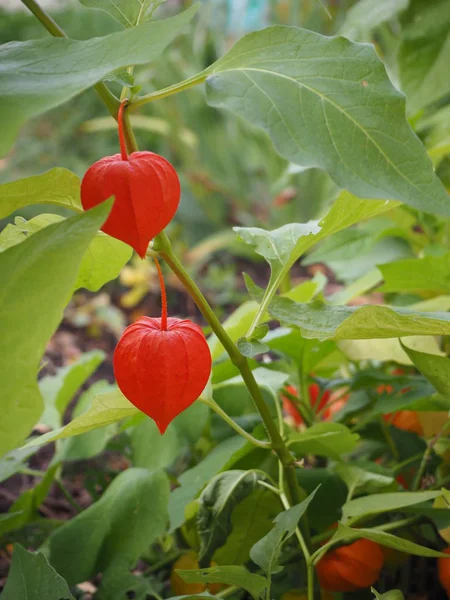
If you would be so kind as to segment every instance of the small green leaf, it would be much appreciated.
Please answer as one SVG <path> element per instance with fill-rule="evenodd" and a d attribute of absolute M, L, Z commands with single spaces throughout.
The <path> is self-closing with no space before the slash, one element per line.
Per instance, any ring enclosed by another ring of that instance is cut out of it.
<path fill-rule="evenodd" d="M 67 584 L 63 579 L 48 562 L 45 556 L 41 552 L 35 553 L 29 552 L 19 544 L 14 544 L 13 557 L 9 576 L 2 594 L 2 600 L 49 600 L 74 600 Z"/>
<path fill-rule="evenodd" d="M 380 594 L 373 588 L 371 588 L 371 591 L 374 595 L 376 600 L 404 600 L 404 596 L 400 590 L 391 590 L 382 594 Z"/>
<path fill-rule="evenodd" d="M 395 549 L 408 554 L 427 557 L 448 557 L 448 555 L 420 545 L 403 538 L 398 537 L 384 531 L 378 530 L 376 528 L 370 529 L 352 529 L 339 523 L 337 531 L 330 541 L 350 541 L 356 539 L 363 538 L 371 540 L 381 545 Z"/>
<path fill-rule="evenodd" d="M 329 457 L 337 460 L 341 460 L 341 455 L 352 451 L 355 447 L 359 439 L 358 435 L 352 432 L 344 425 L 337 423 L 326 423 L 324 422 L 315 424 L 303 432 L 290 435 L 288 441 L 288 446 L 299 456 L 310 454 Z"/>
<path fill-rule="evenodd" d="M 37 383 L 39 364 L 46 345 L 62 318 L 64 308 L 75 281 L 82 258 L 93 236 L 105 220 L 113 202 L 108 201 L 87 212 L 46 228 L 38 232 L 20 244 L 0 253 L 0 269 L 3 280 L 0 296 L 0 331 L 0 378 L 1 384 L 0 399 L 4 413 L 1 422 L 0 456 L 19 445 L 29 433 L 43 411 L 43 402 Z"/>
<path fill-rule="evenodd" d="M 83 211 L 80 199 L 80 180 L 77 175 L 66 169 L 57 167 L 42 174 L 18 180 L 0 185 L 0 220 L 19 209 L 36 204 L 52 204 L 79 212 Z"/>
<path fill-rule="evenodd" d="M 175 570 L 187 583 L 222 583 L 239 587 L 245 590 L 256 600 L 262 595 L 268 584 L 268 580 L 261 576 L 250 572 L 242 566 L 220 566 L 205 569 L 183 570 Z"/>
<path fill-rule="evenodd" d="M 326 170 L 338 186 L 364 198 L 382 198 L 398 200 L 423 211 L 450 217 L 450 200 L 444 187 L 435 174 L 429 157 L 405 118 L 405 98 L 392 84 L 373 46 L 353 43 L 342 37 L 326 37 L 313 32 L 293 27 L 275 26 L 245 36 L 226 54 L 207 69 L 207 98 L 210 105 L 232 111 L 268 133 L 280 154 L 287 159 L 304 167 L 318 167 Z M 442 72 L 440 81 L 445 82 L 446 73 Z M 441 65 L 447 62 L 442 52 Z"/>
<path fill-rule="evenodd" d="M 239 306 L 223 323 L 224 328 L 232 340 L 236 341 L 244 335 L 248 329 L 258 309 L 258 305 L 256 302 L 248 301 Z M 213 360 L 217 360 L 224 352 L 224 347 L 219 341 L 217 337 L 213 335 L 208 340 Z"/>
<path fill-rule="evenodd" d="M 198 4 L 175 16 L 155 22 L 144 23 L 131 29 L 83 41 L 61 38 L 49 38 L 24 42 L 13 42 L 3 45 L 0 49 L 0 61 L 2 65 L 0 76 L 0 103 L 2 107 L 0 118 L 2 133 L 0 141 L 0 156 L 4 156 L 9 150 L 20 128 L 27 120 L 61 104 L 100 81 L 112 71 L 121 70 L 130 65 L 147 63 L 155 59 L 189 22 L 197 11 Z"/>
<path fill-rule="evenodd" d="M 81 4 L 87 7 L 101 10 L 107 13 L 126 28 L 133 27 L 151 18 L 152 14 L 157 7 L 167 0 L 79 0 Z"/>
<path fill-rule="evenodd" d="M 199 499 L 199 509 L 197 515 L 197 528 L 200 541 L 199 566 L 209 565 L 215 551 L 224 545 L 232 529 L 231 520 L 232 513 L 237 504 L 250 495 L 257 487 L 259 481 L 267 481 L 267 476 L 262 472 L 252 470 L 246 471 L 232 470 L 216 475 L 203 491 Z"/>
<path fill-rule="evenodd" d="M 333 339 L 338 340 L 388 338 L 418 335 L 450 335 L 450 315 L 446 313 L 428 313 L 393 307 L 373 305 L 346 307 L 348 306 L 330 306 L 318 301 L 305 304 L 296 303 L 286 298 L 276 297 L 269 308 L 271 316 L 284 324 L 297 327 L 304 338 L 315 338 L 321 340 Z"/>
<path fill-rule="evenodd" d="M 361 497 L 348 502 L 342 507 L 344 521 L 355 518 L 361 518 L 367 515 L 373 515 L 385 512 L 398 511 L 406 507 L 435 499 L 443 495 L 441 491 L 434 491 L 408 492 L 404 492 L 384 493 Z"/>
<path fill-rule="evenodd" d="M 280 572 L 283 568 L 279 562 L 283 544 L 294 534 L 299 521 L 305 513 L 317 490 L 317 489 L 299 504 L 280 513 L 275 520 L 275 527 L 263 538 L 258 541 L 252 548 L 250 552 L 250 557 L 269 577 L 273 574 Z"/>
<path fill-rule="evenodd" d="M 50 560 L 58 572 L 64 575 L 70 586 L 89 579 L 97 573 L 105 570 L 119 556 L 131 568 L 136 562 L 141 554 L 165 531 L 168 518 L 167 509 L 169 494 L 169 482 L 163 471 L 150 472 L 145 469 L 130 468 L 118 475 L 109 486 L 100 500 L 53 532 L 49 539 Z"/>
<path fill-rule="evenodd" d="M 402 343 L 402 348 L 407 354 L 415 366 L 431 383 L 438 392 L 446 397 L 450 397 L 450 359 L 445 356 L 439 356 L 418 351 L 408 347 Z"/>
<path fill-rule="evenodd" d="M 25 464 L 28 458 L 34 454 L 37 450 L 37 448 L 18 448 L 4 455 L 0 460 L 0 483 L 10 477 L 23 467 L 25 467 Z"/>
<path fill-rule="evenodd" d="M 254 338 L 248 339 L 243 337 L 237 341 L 237 345 L 240 352 L 246 357 L 251 358 L 258 355 L 269 351 L 270 349 L 267 345 Z"/>
<path fill-rule="evenodd" d="M 363 493 L 368 494 L 373 494 L 383 489 L 390 488 L 399 489 L 393 477 L 381 473 L 373 472 L 361 467 L 346 463 L 339 463 L 335 465 L 334 470 L 345 483 L 349 491 L 351 491 L 353 496 L 358 495 Z"/>

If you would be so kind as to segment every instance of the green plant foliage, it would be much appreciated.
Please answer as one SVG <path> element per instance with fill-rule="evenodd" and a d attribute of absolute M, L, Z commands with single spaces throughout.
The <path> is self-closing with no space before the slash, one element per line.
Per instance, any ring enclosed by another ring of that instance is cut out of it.
<path fill-rule="evenodd" d="M 29 600 L 41 600 L 44 598 L 47 600 L 74 600 L 67 584 L 48 562 L 44 555 L 40 552 L 36 553 L 29 552 L 18 543 L 14 547 L 13 559 L 9 578 L 2 595 L 2 600 L 18 600 L 19 598 Z"/>
<path fill-rule="evenodd" d="M 163 21 L 145 23 L 135 28 L 86 41 L 81 41 L 66 39 L 49 39 L 26 42 L 17 42 L 5 45 L 0 49 L 0 57 L 3 67 L 0 79 L 1 101 L 3 106 L 1 123 L 3 133 L 0 146 L 0 152 L 2 156 L 9 150 L 21 126 L 27 120 L 57 106 L 100 81 L 110 72 L 122 69 L 131 64 L 144 64 L 157 57 L 191 19 L 198 8 L 194 6 L 183 13 Z M 40 56 L 39 61 L 34 60 L 36 56 Z"/>
<path fill-rule="evenodd" d="M 431 291 L 444 294 L 450 292 L 450 283 L 448 276 L 450 265 L 450 252 L 440 256 L 429 256 L 422 258 L 418 258 L 402 260 L 379 266 L 381 272 L 385 282 L 381 289 L 384 292 L 410 292 Z"/>
<path fill-rule="evenodd" d="M 418 209 L 444 216 L 450 216 L 450 202 L 443 186 L 434 174 L 430 160 L 405 119 L 405 99 L 389 81 L 383 65 L 370 45 L 357 45 L 340 37 L 328 38 L 309 31 L 278 26 L 245 36 L 223 57 L 208 70 L 207 90 L 209 104 L 231 110 L 268 132 L 281 155 L 302 166 L 324 168 L 338 185 L 361 197 L 400 200 Z M 345 62 L 346 67 L 336 75 L 336 61 Z M 363 161 L 360 152 L 361 147 L 365 150 Z"/>
<path fill-rule="evenodd" d="M 361 518 L 367 515 L 371 515 L 391 511 L 399 510 L 402 508 L 430 500 L 434 500 L 443 494 L 439 491 L 424 491 L 420 492 L 403 492 L 376 494 L 354 499 L 346 503 L 343 507 L 343 516 L 344 520 L 353 519 L 357 517 Z"/>
<path fill-rule="evenodd" d="M 354 41 L 371 41 L 373 31 L 381 25 L 397 16 L 409 6 L 410 0 L 360 0 L 349 9 L 346 15 L 345 20 L 339 32 L 342 35 Z"/>
<path fill-rule="evenodd" d="M 87 7 L 102 10 L 108 14 L 125 27 L 134 27 L 151 18 L 153 11 L 166 0 L 80 0 L 81 4 Z"/>
<path fill-rule="evenodd" d="M 339 460 L 342 454 L 351 452 L 355 447 L 359 438 L 358 434 L 351 433 L 349 429 L 343 425 L 336 423 L 316 423 L 303 432 L 290 435 L 288 442 L 289 446 L 299 455 L 314 454 L 321 456 L 325 456 Z"/>
<path fill-rule="evenodd" d="M 80 263 L 92 238 L 105 219 L 111 206 L 109 201 L 84 214 L 45 228 L 20 244 L 0 254 L 0 269 L 5 280 L 0 293 L 0 326 L 3 333 L 0 342 L 1 367 L 0 378 L 3 382 L 1 396 L 4 413 L 0 446 L 1 456 L 22 442 L 30 432 L 43 410 L 43 402 L 36 382 L 39 366 L 46 344 L 60 322 L 68 296 L 73 287 Z M 22 310 L 24 301 L 27 308 Z"/>
<path fill-rule="evenodd" d="M 104 570 L 119 556 L 130 569 L 140 556 L 156 538 L 165 531 L 167 520 L 167 506 L 169 494 L 169 483 L 166 475 L 161 471 L 150 472 L 145 469 L 131 468 L 116 477 L 100 500 L 54 532 L 49 538 L 50 562 L 70 585 L 85 581 L 100 571 Z"/>

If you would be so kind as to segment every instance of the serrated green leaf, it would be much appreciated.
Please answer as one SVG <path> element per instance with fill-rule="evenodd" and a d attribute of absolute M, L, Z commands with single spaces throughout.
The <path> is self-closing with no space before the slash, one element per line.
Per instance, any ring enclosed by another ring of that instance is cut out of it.
<path fill-rule="evenodd" d="M 46 600 L 74 600 L 67 584 L 63 579 L 48 562 L 45 556 L 41 552 L 35 553 L 29 552 L 19 544 L 14 544 L 13 558 L 10 571 L 9 576 L 2 594 L 2 600 Z"/>
<path fill-rule="evenodd" d="M 231 516 L 236 505 L 248 496 L 256 489 L 259 481 L 266 481 L 267 477 L 263 472 L 252 470 L 246 471 L 232 470 L 216 475 L 203 491 L 199 498 L 199 509 L 197 515 L 197 529 L 200 540 L 199 563 L 200 567 L 210 564 L 214 552 L 225 544 L 226 540 L 232 529 Z"/>
<path fill-rule="evenodd" d="M 145 469 L 130 468 L 118 475 L 109 486 L 100 500 L 53 532 L 49 539 L 50 562 L 63 577 L 72 585 L 87 580 L 97 573 L 106 569 L 118 556 L 131 568 L 140 556 L 165 530 L 168 519 L 167 508 L 169 493 L 169 482 L 163 471 L 150 472 Z"/>
<path fill-rule="evenodd" d="M 417 209 L 450 217 L 450 198 L 434 172 L 430 159 L 406 120 L 404 96 L 391 84 L 373 46 L 353 43 L 342 37 L 325 37 L 312 32 L 292 27 L 274 26 L 245 36 L 226 54 L 207 70 L 207 99 L 210 105 L 230 110 L 269 133 L 279 153 L 289 160 L 305 167 L 324 168 L 338 185 L 364 198 L 382 198 L 399 200 Z"/>
<path fill-rule="evenodd" d="M 79 212 L 83 211 L 80 199 L 80 180 L 77 175 L 66 169 L 58 167 L 41 174 L 18 180 L 0 185 L 0 219 L 21 208 L 36 204 L 53 204 Z"/>
<path fill-rule="evenodd" d="M 103 223 L 111 207 L 111 200 L 87 212 L 46 228 L 30 237 L 20 244 L 0 253 L 0 268 L 3 283 L 0 293 L 0 356 L 1 404 L 4 412 L 1 422 L 0 456 L 14 448 L 23 441 L 37 421 L 43 410 L 43 402 L 37 383 L 39 365 L 45 346 L 61 320 L 66 302 L 73 287 L 80 263 L 92 238 Z"/>
<path fill-rule="evenodd" d="M 326 305 L 318 301 L 305 304 L 296 303 L 286 298 L 276 297 L 269 308 L 271 316 L 286 325 L 297 327 L 304 338 L 315 338 L 321 340 L 368 339 L 402 337 L 418 335 L 450 335 L 450 314 L 445 312 L 439 313 L 428 313 L 399 308 L 376 305 L 355 306 L 351 307 Z"/>
<path fill-rule="evenodd" d="M 268 580 L 261 576 L 250 572 L 242 566 L 221 566 L 204 569 L 182 570 L 175 570 L 186 583 L 222 583 L 239 587 L 245 590 L 256 600 L 262 595 L 268 584 Z"/>
<path fill-rule="evenodd" d="M 279 564 L 282 546 L 289 538 L 293 536 L 299 521 L 302 517 L 313 499 L 317 489 L 299 504 L 288 509 L 280 513 L 275 520 L 275 527 L 263 538 L 258 541 L 252 548 L 250 552 L 250 556 L 253 562 L 259 566 L 269 577 L 281 571 L 283 567 Z"/>
<path fill-rule="evenodd" d="M 157 7 L 167 0 L 79 0 L 81 4 L 87 7 L 101 10 L 105 12 L 127 28 L 135 26 L 146 21 L 152 14 Z"/>
<path fill-rule="evenodd" d="M 407 24 L 403 29 L 401 42 L 398 52 L 398 64 L 401 86 L 407 97 L 407 105 L 410 112 L 414 114 L 426 106 L 438 100 L 449 93 L 448 74 L 448 66 L 450 51 L 450 0 L 412 0 L 410 8 L 405 17 Z"/>
<path fill-rule="evenodd" d="M 354 499 L 349 501 L 342 507 L 344 520 L 356 518 L 360 518 L 367 515 L 373 515 L 385 512 L 394 511 L 398 511 L 405 507 L 428 501 L 442 496 L 442 492 L 438 491 L 422 491 L 420 492 L 399 492 L 375 494 Z"/>
<path fill-rule="evenodd" d="M 352 451 L 355 447 L 359 439 L 358 435 L 351 432 L 346 426 L 336 423 L 327 423 L 323 422 L 314 424 L 304 432 L 291 434 L 288 440 L 288 446 L 300 456 L 310 454 L 329 457 L 337 460 L 341 460 L 341 455 Z"/>
<path fill-rule="evenodd" d="M 144 23 L 131 29 L 84 41 L 61 38 L 52 38 L 23 42 L 13 42 L 3 45 L 0 49 L 0 60 L 2 67 L 0 78 L 0 101 L 2 108 L 0 120 L 2 131 L 0 143 L 0 156 L 4 156 L 9 150 L 19 130 L 25 121 L 61 104 L 100 81 L 112 71 L 121 70 L 130 65 L 148 63 L 161 54 L 165 48 L 189 22 L 199 7 L 195 5 L 176 16 L 155 22 Z"/>

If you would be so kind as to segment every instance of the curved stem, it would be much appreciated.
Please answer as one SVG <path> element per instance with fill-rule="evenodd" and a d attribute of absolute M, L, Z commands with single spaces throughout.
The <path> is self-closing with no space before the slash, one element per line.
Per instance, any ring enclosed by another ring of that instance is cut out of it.
<path fill-rule="evenodd" d="M 178 83 L 141 97 L 133 99 L 130 103 L 131 111 L 150 102 L 164 98 L 186 90 L 202 83 L 206 80 L 207 76 L 208 75 L 203 72 L 183 81 Z"/>
<path fill-rule="evenodd" d="M 26 6 L 48 31 L 53 37 L 66 38 L 68 37 L 64 31 L 39 5 L 36 0 L 20 0 Z M 115 96 L 103 82 L 99 82 L 93 86 L 112 116 L 117 119 L 117 116 L 120 104 L 119 100 Z"/>
<path fill-rule="evenodd" d="M 231 427 L 239 434 L 256 446 L 261 448 L 268 449 L 272 448 L 270 442 L 259 440 L 250 434 L 238 425 L 214 400 L 209 400 L 202 398 L 198 399 L 204 404 L 210 408 L 224 420 Z"/>
<path fill-rule="evenodd" d="M 161 292 L 161 330 L 166 331 L 167 329 L 167 301 L 166 290 L 163 275 L 158 259 L 154 256 L 153 258 L 158 274 Z"/>

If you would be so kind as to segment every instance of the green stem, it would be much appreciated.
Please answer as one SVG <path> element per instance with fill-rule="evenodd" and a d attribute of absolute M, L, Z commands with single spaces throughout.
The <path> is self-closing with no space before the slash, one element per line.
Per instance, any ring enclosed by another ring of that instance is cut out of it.
<path fill-rule="evenodd" d="M 389 426 L 384 420 L 382 416 L 380 416 L 379 420 L 381 428 L 392 455 L 395 460 L 399 461 L 399 454 L 389 430 Z"/>
<path fill-rule="evenodd" d="M 450 421 L 448 421 L 442 428 L 440 432 L 437 434 L 428 442 L 427 447 L 424 453 L 412 486 L 412 491 L 416 491 L 419 490 L 420 486 L 426 467 L 431 455 L 433 448 L 440 438 L 446 431 L 450 426 Z"/>
<path fill-rule="evenodd" d="M 202 398 L 198 399 L 204 404 L 210 408 L 220 416 L 231 427 L 238 433 L 245 438 L 250 442 L 256 446 L 267 449 L 271 448 L 270 442 L 263 441 L 258 439 L 254 437 L 242 428 L 213 400 L 209 400 Z"/>
<path fill-rule="evenodd" d="M 81 513 L 83 509 L 82 508 L 76 501 L 68 490 L 63 482 L 60 478 L 55 478 L 55 482 L 58 486 L 66 499 L 69 503 L 77 512 L 77 513 Z"/>
<path fill-rule="evenodd" d="M 200 290 L 173 252 L 170 241 L 166 233 L 162 232 L 154 239 L 153 250 L 157 251 L 182 283 L 185 288 L 196 304 L 213 331 L 228 353 L 233 364 L 238 368 L 262 419 L 271 441 L 271 445 L 284 466 L 294 470 L 295 458 L 287 448 L 272 417 L 248 363 L 247 359 L 242 355 L 223 327 Z"/>
<path fill-rule="evenodd" d="M 130 104 L 130 109 L 133 110 L 153 101 L 159 100 L 181 92 L 191 88 L 202 83 L 206 80 L 207 76 L 204 72 L 202 72 L 184 81 L 178 83 L 141 97 L 133 99 Z"/>
<path fill-rule="evenodd" d="M 48 31 L 53 37 L 66 38 L 68 37 L 64 31 L 39 5 L 36 0 L 20 0 L 26 6 Z M 103 82 L 98 82 L 94 87 L 113 117 L 117 119 L 117 115 L 120 104 L 120 102 Z"/>

